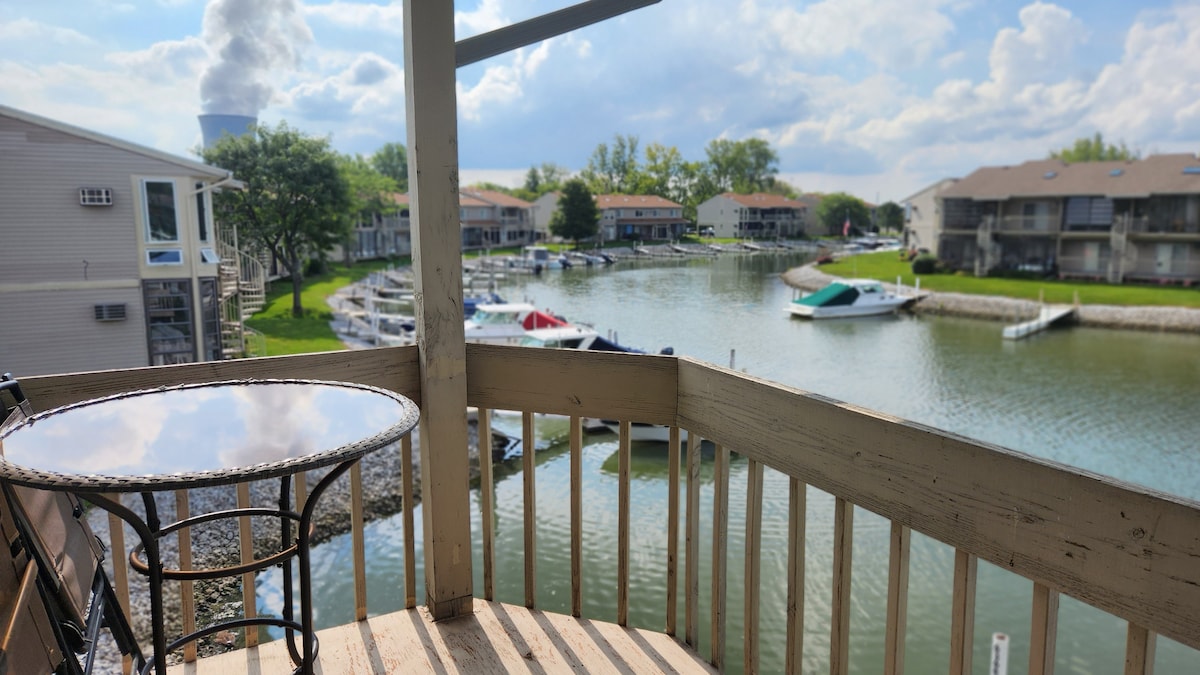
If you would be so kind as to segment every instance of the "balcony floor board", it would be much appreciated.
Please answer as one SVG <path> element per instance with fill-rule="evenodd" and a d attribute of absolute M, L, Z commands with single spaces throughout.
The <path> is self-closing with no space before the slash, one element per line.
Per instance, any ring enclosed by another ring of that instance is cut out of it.
<path fill-rule="evenodd" d="M 595 673 L 717 673 L 695 653 L 665 633 L 625 628 L 615 625 L 478 599 L 474 600 L 474 615 L 436 624 L 424 608 L 401 611 L 319 631 L 320 649 L 316 673 L 514 673 L 518 672 L 549 673 L 576 672 Z M 170 668 L 171 675 L 189 675 L 290 672 L 292 666 L 282 639 L 253 648 L 235 651 Z"/>

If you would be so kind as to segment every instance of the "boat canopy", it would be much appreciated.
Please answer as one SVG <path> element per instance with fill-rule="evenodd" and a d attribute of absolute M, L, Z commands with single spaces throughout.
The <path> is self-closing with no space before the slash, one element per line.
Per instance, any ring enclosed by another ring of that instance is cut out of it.
<path fill-rule="evenodd" d="M 852 305 L 858 297 L 860 293 L 856 287 L 839 282 L 833 282 L 820 290 L 796 300 L 794 302 L 807 306 L 820 307 Z"/>

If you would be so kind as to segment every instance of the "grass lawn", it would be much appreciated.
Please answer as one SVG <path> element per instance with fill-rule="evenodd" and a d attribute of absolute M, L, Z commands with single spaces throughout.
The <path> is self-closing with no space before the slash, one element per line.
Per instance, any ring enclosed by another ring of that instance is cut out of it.
<path fill-rule="evenodd" d="M 347 348 L 331 328 L 332 312 L 325 300 L 339 289 L 361 279 L 373 271 L 386 268 L 392 263 L 383 260 L 359 262 L 352 266 L 332 265 L 330 271 L 320 276 L 305 279 L 302 286 L 301 300 L 305 315 L 299 318 L 292 317 L 292 292 L 290 279 L 281 279 L 271 282 L 264 308 L 247 321 L 247 325 L 265 335 L 267 355 L 271 356 L 341 350 Z"/>
<path fill-rule="evenodd" d="M 1047 303 L 1072 303 L 1076 291 L 1082 304 L 1167 306 L 1200 307 L 1200 289 L 1190 288 L 1108 284 L 1076 281 L 1013 279 L 988 277 L 984 278 L 955 274 L 920 275 L 921 289 L 936 291 L 999 296 L 1036 300 L 1043 289 Z M 916 282 L 909 263 L 901 260 L 897 252 L 889 251 L 848 256 L 820 267 L 821 271 L 837 276 L 871 278 L 886 282 L 893 282 L 901 275 L 903 285 L 911 286 Z"/>

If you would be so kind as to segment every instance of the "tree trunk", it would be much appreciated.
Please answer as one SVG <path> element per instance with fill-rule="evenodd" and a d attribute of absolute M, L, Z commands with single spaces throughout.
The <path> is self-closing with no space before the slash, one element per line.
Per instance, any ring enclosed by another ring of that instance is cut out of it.
<path fill-rule="evenodd" d="M 301 299 L 301 293 L 303 277 L 299 259 L 293 259 L 291 267 L 291 275 L 293 298 L 293 306 L 292 311 L 294 317 L 299 318 L 303 316 L 303 309 Z"/>

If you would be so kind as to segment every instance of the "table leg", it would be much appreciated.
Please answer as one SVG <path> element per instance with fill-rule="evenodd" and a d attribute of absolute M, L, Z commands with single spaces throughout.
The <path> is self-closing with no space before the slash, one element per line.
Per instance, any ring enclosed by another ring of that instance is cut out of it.
<path fill-rule="evenodd" d="M 301 622 L 303 633 L 303 661 L 298 671 L 307 675 L 312 675 L 318 646 L 313 631 L 311 578 L 310 539 L 311 524 L 315 506 L 323 492 L 338 478 L 344 474 L 357 460 L 351 460 L 337 465 L 331 469 L 329 473 L 320 480 L 310 493 L 302 509 L 299 525 L 297 552 L 299 563 L 301 606 Z"/>
<path fill-rule="evenodd" d="M 291 561 L 287 560 L 282 564 L 283 590 L 284 597 L 283 604 L 283 616 L 285 620 L 292 621 L 294 617 L 293 579 Z M 280 480 L 280 487 L 279 508 L 282 513 L 291 511 L 290 476 L 285 474 Z M 296 636 L 295 631 L 289 629 L 284 632 L 288 650 L 294 663 L 301 664 L 305 660 L 297 647 L 295 641 Z M 281 550 L 285 550 L 292 545 L 292 535 L 291 522 L 285 519 L 281 519 Z"/>

